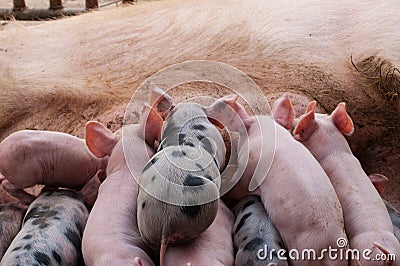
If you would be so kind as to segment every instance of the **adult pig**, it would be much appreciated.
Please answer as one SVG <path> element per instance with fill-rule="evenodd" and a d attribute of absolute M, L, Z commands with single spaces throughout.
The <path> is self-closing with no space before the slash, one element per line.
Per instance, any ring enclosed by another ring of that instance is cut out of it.
<path fill-rule="evenodd" d="M 239 201 L 233 209 L 236 218 L 234 224 L 232 233 L 235 249 L 237 251 L 235 259 L 235 266 L 240 266 L 251 265 L 258 266 L 273 265 L 286 266 L 288 265 L 287 261 L 281 260 L 278 258 L 277 253 L 281 256 L 285 254 L 284 251 L 285 251 L 282 240 L 279 233 L 273 224 L 259 197 L 257 196 L 248 196 Z"/>
<path fill-rule="evenodd" d="M 16 235 L 17 235 L 21 228 L 23 218 L 28 207 L 23 204 L 15 202 L 0 205 L 0 258 L 3 256 L 9 246 Z"/>
<path fill-rule="evenodd" d="M 40 194 L 30 205 L 24 218 L 22 228 L 13 241 L 1 260 L 0 265 L 14 266 L 19 265 L 83 265 L 83 261 L 81 251 L 81 240 L 83 232 L 89 212 L 87 205 L 79 195 L 73 191 L 69 190 L 49 190 Z"/>
<path fill-rule="evenodd" d="M 81 189 L 100 169 L 104 173 L 109 158 L 99 159 L 92 155 L 85 145 L 85 140 L 64 133 L 48 131 L 23 130 L 14 133 L 9 136 L 0 143 L 0 172 L 4 176 L 2 184 L 3 188 L 26 204 L 29 204 L 34 199 L 33 195 L 27 193 L 23 189 L 37 184 L 41 184 L 56 187 L 62 187 L 74 189 Z M 101 173 L 102 177 L 105 175 Z"/>
<path fill-rule="evenodd" d="M 337 247 L 337 239 L 347 239 L 344 230 L 342 209 L 332 186 L 327 176 L 319 164 L 308 150 L 294 139 L 286 129 L 277 124 L 275 128 L 276 140 L 276 146 L 274 159 L 268 172 L 264 173 L 265 178 L 259 187 L 259 195 L 273 223 L 280 233 L 283 241 L 288 250 L 297 249 L 300 253 L 305 249 L 315 249 L 317 257 L 324 250 L 330 247 Z M 229 128 L 230 124 L 223 120 L 232 116 L 225 113 L 235 109 L 248 130 L 249 145 L 250 151 L 260 148 L 260 143 L 266 143 L 275 136 L 270 128 L 264 128 L 272 117 L 266 116 L 249 116 L 243 107 L 236 101 L 237 97 L 226 97 L 218 100 L 219 102 L 224 101 L 226 107 L 214 110 L 209 110 L 210 114 Z M 348 265 L 346 260 L 331 260 L 326 256 L 321 260 L 310 260 L 306 257 L 303 261 L 300 256 L 292 256 L 291 264 L 298 265 Z M 241 176 L 247 181 L 239 184 L 245 187 L 240 191 L 247 191 L 251 176 Z M 256 166 L 258 162 L 251 162 L 251 156 L 248 162 L 239 160 L 239 164 L 244 164 Z M 276 102 L 276 109 L 281 104 L 286 105 L 286 100 Z M 246 169 L 244 173 L 248 171 L 254 173 L 256 169 Z M 263 157 L 261 152 L 260 163 L 263 163 Z M 288 119 L 294 116 L 288 115 Z"/>
<path fill-rule="evenodd" d="M 168 244 L 177 244 L 196 238 L 210 226 L 217 214 L 220 182 L 219 175 L 225 159 L 225 146 L 222 138 L 216 127 L 209 122 L 202 107 L 195 103 L 179 103 L 169 114 L 167 118 L 167 124 L 163 132 L 159 152 L 155 154 L 143 170 L 139 180 L 140 185 L 138 197 L 138 226 L 145 243 L 153 249 L 160 249 L 160 264 L 164 265 L 164 255 Z"/>
<path fill-rule="evenodd" d="M 369 260 L 369 258 L 376 259 L 384 253 L 400 254 L 400 246 L 399 241 L 395 238 L 392 224 L 384 203 L 365 173 L 358 159 L 353 155 L 349 146 L 343 134 L 352 135 L 354 128 L 353 123 L 350 117 L 346 112 L 345 103 L 340 103 L 330 115 L 322 114 L 315 114 L 316 101 L 312 101 L 307 108 L 307 113 L 303 115 L 297 124 L 293 132 L 295 138 L 302 143 L 308 148 L 324 169 L 328 175 L 335 189 L 343 209 L 344 219 L 346 232 L 348 236 L 350 248 L 359 250 L 360 252 L 369 249 L 372 251 L 367 257 L 361 255 L 359 259 L 362 265 L 376 265 L 380 262 Z M 396 260 L 393 265 L 400 265 L 400 261 Z"/>
<path fill-rule="evenodd" d="M 231 232 L 234 220 L 234 217 L 232 213 L 220 199 L 218 206 L 218 211 L 215 219 L 208 229 L 200 234 L 197 238 L 192 240 L 187 243 L 177 246 L 172 246 L 167 249 L 165 256 L 165 265 L 178 266 L 194 266 L 221 265 L 219 266 L 228 265 L 233 265 L 234 261 L 234 250 L 232 240 Z"/>

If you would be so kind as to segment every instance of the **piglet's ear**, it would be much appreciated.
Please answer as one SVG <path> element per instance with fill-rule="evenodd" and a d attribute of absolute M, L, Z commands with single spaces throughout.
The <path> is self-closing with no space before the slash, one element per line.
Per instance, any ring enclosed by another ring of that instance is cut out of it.
<path fill-rule="evenodd" d="M 151 106 L 146 103 L 143 108 L 141 117 L 140 122 L 140 136 L 145 139 L 146 143 L 150 146 L 154 148 L 156 139 L 158 141 L 162 140 L 161 139 L 161 135 L 163 124 L 163 120 L 159 113 L 154 110 Z"/>
<path fill-rule="evenodd" d="M 165 119 L 169 113 L 171 109 L 175 106 L 175 104 L 172 98 L 163 90 L 153 83 L 150 83 L 150 95 L 149 100 L 150 106 L 151 106 L 159 113 L 163 120 L 164 119 Z"/>
<path fill-rule="evenodd" d="M 314 132 L 317 126 L 317 123 L 315 119 L 315 103 L 314 105 L 312 101 L 309 105 L 310 108 L 306 108 L 311 110 L 308 112 L 301 117 L 297 125 L 294 130 L 293 134 L 296 140 L 300 141 L 300 142 L 308 140 Z"/>
<path fill-rule="evenodd" d="M 112 151 L 118 140 L 111 131 L 102 124 L 96 121 L 89 121 L 86 125 L 86 144 L 89 149 L 96 157 L 101 158 L 111 154 Z"/>
<path fill-rule="evenodd" d="M 354 131 L 354 126 L 352 120 L 348 114 L 347 115 L 345 104 L 346 103 L 342 102 L 340 103 L 339 103 L 335 110 L 332 112 L 331 117 L 335 125 L 340 131 L 342 133 L 348 136 L 352 135 Z"/>
<path fill-rule="evenodd" d="M 306 111 L 306 113 L 311 112 L 309 111 L 315 110 L 316 106 L 316 101 L 311 101 L 308 105 Z"/>
<path fill-rule="evenodd" d="M 295 112 L 294 114 L 294 109 L 289 99 L 287 94 L 285 93 L 274 102 L 272 113 L 273 113 L 275 121 L 282 126 L 290 131 L 293 127 L 294 123 Z"/>
<path fill-rule="evenodd" d="M 236 94 L 230 94 L 228 95 L 227 95 L 222 98 L 221 99 L 230 106 L 234 109 L 236 109 L 236 103 L 238 99 L 239 96 Z"/>
<path fill-rule="evenodd" d="M 374 186 L 380 195 L 381 194 L 382 194 L 386 185 L 388 182 L 389 181 L 387 177 L 383 175 L 379 174 L 372 174 L 368 176 Z"/>

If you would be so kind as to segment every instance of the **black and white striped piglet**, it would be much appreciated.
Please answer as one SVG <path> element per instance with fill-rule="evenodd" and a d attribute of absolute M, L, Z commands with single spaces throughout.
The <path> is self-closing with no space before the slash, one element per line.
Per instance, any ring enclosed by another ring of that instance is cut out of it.
<path fill-rule="evenodd" d="M 0 205 L 0 260 L 4 254 L 14 238 L 18 233 L 20 231 L 23 218 L 27 209 L 27 206 L 19 202 L 13 202 Z"/>
<path fill-rule="evenodd" d="M 29 207 L 23 221 L 22 228 L 13 241 L 1 260 L 0 265 L 14 266 L 19 265 L 84 265 L 81 250 L 81 241 L 84 228 L 89 214 L 88 207 L 78 193 L 68 190 L 49 190 L 41 193 L 37 199 L 35 199 Z"/>
<path fill-rule="evenodd" d="M 282 256 L 286 255 L 282 254 L 284 249 L 283 242 L 279 233 L 271 222 L 270 218 L 261 201 L 260 197 L 256 196 L 247 196 L 237 203 L 237 204 L 233 209 L 236 219 L 233 227 L 233 237 L 235 250 L 237 251 L 235 259 L 235 266 L 248 265 L 263 266 L 270 265 L 288 265 L 287 261 L 279 260 L 277 252 L 282 252 L 278 255 Z"/>

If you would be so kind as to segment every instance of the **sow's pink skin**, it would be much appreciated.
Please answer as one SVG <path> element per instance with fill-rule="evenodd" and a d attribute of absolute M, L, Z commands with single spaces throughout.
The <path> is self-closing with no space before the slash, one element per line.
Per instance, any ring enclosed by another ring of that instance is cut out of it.
<path fill-rule="evenodd" d="M 218 211 L 215 219 L 209 228 L 196 238 L 184 244 L 177 246 L 172 246 L 167 249 L 165 256 L 165 265 L 175 266 L 178 265 L 187 266 L 230 265 L 234 265 L 234 251 L 232 239 L 232 228 L 234 220 L 234 217 L 231 211 L 226 207 L 224 203 L 220 200 L 218 204 Z"/>
<path fill-rule="evenodd" d="M 86 228 L 83 235 L 82 246 L 83 257 L 86 265 L 121 265 L 150 266 L 154 265 L 149 255 L 149 251 L 142 240 L 137 223 L 137 205 L 138 185 L 136 180 L 154 153 L 155 142 L 160 140 L 163 119 L 172 107 L 170 99 L 163 97 L 158 98 L 162 93 L 152 85 L 150 98 L 150 102 L 156 108 L 157 112 L 149 106 L 145 106 L 140 124 L 128 125 L 124 135 L 124 139 L 129 139 L 135 149 L 129 153 L 135 163 L 128 168 L 124 154 L 122 141 L 101 124 L 97 122 L 88 122 L 86 126 L 86 140 L 89 148 L 97 157 L 110 156 L 107 168 L 107 179 L 100 185 L 98 197 L 89 216 Z M 145 150 L 140 150 L 140 144 L 146 141 Z"/>
<path fill-rule="evenodd" d="M 352 153 L 348 144 L 343 134 L 352 135 L 354 128 L 353 123 L 346 111 L 345 107 L 345 103 L 340 103 L 331 115 L 321 114 L 315 114 L 316 101 L 309 103 L 306 114 L 302 116 L 294 130 L 294 137 L 308 148 L 324 169 L 328 175 L 334 187 L 340 201 L 343 210 L 346 232 L 349 239 L 350 248 L 357 249 L 361 251 L 368 249 L 373 250 L 369 257 L 374 258 L 379 254 L 392 253 L 399 257 L 400 251 L 400 245 L 394 234 L 392 224 L 384 203 L 365 173 L 356 157 Z M 362 265 L 379 265 L 379 261 L 366 260 L 360 255 L 360 261 Z M 392 265 L 400 265 L 400 260 L 398 259 Z M 358 263 L 357 260 L 352 263 Z M 387 262 L 381 262 L 382 265 Z"/>
<path fill-rule="evenodd" d="M 342 209 L 332 186 L 326 174 L 310 152 L 302 145 L 296 141 L 286 129 L 276 124 L 276 151 L 270 170 L 258 189 L 264 206 L 269 214 L 272 222 L 280 233 L 287 250 L 294 249 L 301 251 L 305 249 L 314 249 L 319 255 L 323 249 L 338 248 L 337 243 L 338 238 L 347 239 L 344 230 Z M 259 148 L 262 138 L 264 138 L 263 143 L 267 143 L 269 139 L 274 137 L 273 132 L 261 131 L 250 132 L 254 128 L 262 128 L 262 124 L 267 119 L 272 119 L 266 116 L 250 117 L 242 106 L 237 102 L 235 97 L 227 96 L 219 100 L 225 102 L 235 110 L 243 121 L 249 133 L 250 150 Z M 292 265 L 348 265 L 346 260 L 330 260 L 326 255 L 323 260 L 291 260 Z M 212 110 L 213 108 L 208 109 L 212 117 L 217 119 L 230 130 L 235 130 L 230 128 L 232 116 L 226 114 L 227 110 L 221 104 L 215 103 L 219 105 L 219 108 Z M 241 179 L 247 179 L 241 192 L 246 192 L 250 177 L 243 175 L 238 184 L 241 185 Z M 258 162 L 252 162 L 250 157 L 250 162 L 237 162 L 255 166 Z M 256 118 L 260 121 L 261 127 L 258 126 Z M 246 195 L 235 195 L 239 198 Z M 286 115 L 287 119 L 294 117 Z M 246 169 L 245 173 L 250 170 Z"/>
<path fill-rule="evenodd" d="M 29 130 L 24 130 L 13 133 L 0 143 L 0 178 L 3 188 L 13 196 L 20 199 L 23 203 L 28 204 L 34 200 L 34 196 L 22 190 L 37 184 L 41 184 L 56 187 L 62 187 L 80 190 L 99 170 L 105 170 L 108 161 L 108 157 L 100 159 L 93 156 L 87 148 L 84 140 L 68 134 L 58 132 Z"/>

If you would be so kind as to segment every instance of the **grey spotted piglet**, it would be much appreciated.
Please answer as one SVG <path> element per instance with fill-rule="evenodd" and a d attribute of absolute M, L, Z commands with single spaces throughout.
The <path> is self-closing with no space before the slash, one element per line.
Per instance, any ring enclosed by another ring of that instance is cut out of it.
<path fill-rule="evenodd" d="M 180 103 L 172 110 L 167 118 L 167 124 L 163 132 L 159 152 L 155 154 L 145 167 L 139 179 L 138 210 L 138 227 L 145 242 L 154 250 L 160 249 L 160 264 L 164 265 L 164 255 L 168 244 L 181 243 L 195 238 L 209 227 L 217 215 L 220 181 L 220 174 L 219 170 L 223 168 L 223 163 L 225 159 L 225 147 L 224 142 L 217 128 L 209 122 L 202 107 L 195 103 Z"/>
<path fill-rule="evenodd" d="M 383 201 L 385 205 L 393 225 L 394 233 L 395 236 L 400 243 L 400 212 L 392 205 L 387 201 L 383 199 Z M 386 176 L 379 174 L 370 174 L 369 178 L 380 195 L 383 193 L 385 186 L 388 182 L 388 178 Z"/>
<path fill-rule="evenodd" d="M 63 189 L 58 190 L 50 189 L 45 187 L 42 192 L 30 205 L 23 220 L 22 229 L 16 236 L 1 260 L 0 265 L 8 266 L 27 265 L 84 265 L 81 250 L 81 241 L 84 228 L 89 214 L 88 205 L 84 200 L 88 191 L 85 187 L 79 192 Z M 100 182 L 95 175 L 88 183 L 91 189 L 96 186 L 91 186 L 91 182 L 97 183 L 97 189 Z"/>
<path fill-rule="evenodd" d="M 282 253 L 284 250 L 283 242 L 278 231 L 272 223 L 270 218 L 261 201 L 260 197 L 256 196 L 248 196 L 240 200 L 233 209 L 236 218 L 233 228 L 233 237 L 235 249 L 237 250 L 235 261 L 235 266 L 243 266 L 247 265 L 262 266 L 268 265 L 269 266 L 275 265 L 284 266 L 288 265 L 287 261 L 278 259 L 278 252 Z"/>
<path fill-rule="evenodd" d="M 29 204 L 34 200 L 34 196 L 22 190 L 37 184 L 75 189 L 80 189 L 100 170 L 101 177 L 105 177 L 104 173 L 108 161 L 108 157 L 99 159 L 92 155 L 87 148 L 84 140 L 71 135 L 59 132 L 27 130 L 23 130 L 14 133 L 9 136 L 0 143 L 0 180 L 4 189 L 13 196 L 20 199 L 24 204 Z"/>
<path fill-rule="evenodd" d="M 11 202 L 6 204 L 0 205 L 0 259 L 4 254 L 14 238 L 17 235 L 21 228 L 23 218 L 28 207 L 23 204 L 15 202 Z"/>

